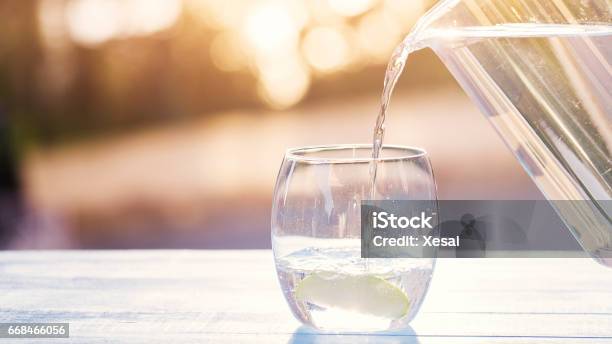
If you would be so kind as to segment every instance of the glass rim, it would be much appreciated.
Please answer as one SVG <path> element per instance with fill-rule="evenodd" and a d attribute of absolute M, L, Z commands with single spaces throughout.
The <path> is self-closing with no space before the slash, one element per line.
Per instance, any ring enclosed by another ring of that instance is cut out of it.
<path fill-rule="evenodd" d="M 345 150 L 350 149 L 367 149 L 372 150 L 373 144 L 330 144 L 328 145 L 318 145 L 290 148 L 286 150 L 285 159 L 301 162 L 316 163 L 362 163 L 375 161 L 389 161 L 410 160 L 420 158 L 427 156 L 427 152 L 421 148 L 411 146 L 395 145 L 391 145 L 383 144 L 382 151 L 386 149 L 393 149 L 401 151 L 398 154 L 390 156 L 385 156 L 375 159 L 371 156 L 363 157 L 325 157 L 315 155 L 320 152 Z"/>

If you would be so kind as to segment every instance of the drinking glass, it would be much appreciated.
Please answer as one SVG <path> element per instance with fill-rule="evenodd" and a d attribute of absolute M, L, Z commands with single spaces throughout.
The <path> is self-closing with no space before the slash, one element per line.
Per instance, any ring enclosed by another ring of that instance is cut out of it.
<path fill-rule="evenodd" d="M 372 193 L 372 145 L 337 145 L 291 149 L 286 152 L 279 172 L 274 193 L 271 224 L 273 249 L 277 272 L 281 288 L 294 316 L 305 325 L 324 330 L 374 331 L 406 328 L 417 312 L 427 291 L 435 263 L 435 258 L 361 258 L 361 222 L 360 208 L 362 200 L 413 200 L 437 202 L 436 189 L 431 166 L 425 151 L 417 148 L 385 145 L 376 161 L 376 179 Z"/>

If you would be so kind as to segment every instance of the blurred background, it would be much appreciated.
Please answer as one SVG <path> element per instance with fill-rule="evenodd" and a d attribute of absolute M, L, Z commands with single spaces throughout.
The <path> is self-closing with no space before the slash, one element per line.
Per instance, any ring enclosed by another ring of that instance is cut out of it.
<path fill-rule="evenodd" d="M 269 224 L 271 197 L 276 174 L 286 147 L 332 143 L 368 143 L 373 129 L 386 63 L 393 49 L 424 12 L 434 4 L 433 0 L 35 0 L 0 2 L 0 238 L 2 248 L 21 249 L 60 248 L 269 248 Z M 393 98 L 388 118 L 386 142 L 424 147 L 430 154 L 442 199 L 541 199 L 539 192 L 478 110 L 473 106 L 431 50 L 423 50 L 412 55 Z"/>

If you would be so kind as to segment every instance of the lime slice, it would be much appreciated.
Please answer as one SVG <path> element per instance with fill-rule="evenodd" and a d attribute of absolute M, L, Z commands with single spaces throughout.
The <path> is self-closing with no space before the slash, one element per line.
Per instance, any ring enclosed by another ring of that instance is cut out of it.
<path fill-rule="evenodd" d="M 334 308 L 397 320 L 407 314 L 409 307 L 409 298 L 401 289 L 389 282 L 379 277 L 368 275 L 357 276 L 353 275 L 342 275 L 324 272 L 311 274 L 301 281 L 296 288 L 296 299 L 326 308 Z"/>

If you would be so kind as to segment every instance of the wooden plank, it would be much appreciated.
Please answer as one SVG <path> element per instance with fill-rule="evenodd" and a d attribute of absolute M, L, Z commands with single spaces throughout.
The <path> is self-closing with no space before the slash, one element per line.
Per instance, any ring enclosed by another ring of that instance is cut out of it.
<path fill-rule="evenodd" d="M 229 342 L 252 341 L 293 343 L 344 342 L 359 343 L 373 340 L 372 336 L 361 334 L 343 336 L 315 333 L 300 325 L 291 315 L 280 292 L 270 251 L 28 251 L 0 253 L 0 322 L 70 322 L 73 341 L 96 342 L 149 341 L 153 338 L 167 340 Z M 376 342 L 464 343 L 549 342 L 557 343 L 612 342 L 612 270 L 600 266 L 589 259 L 439 259 L 429 294 L 410 330 L 376 336 Z"/>

